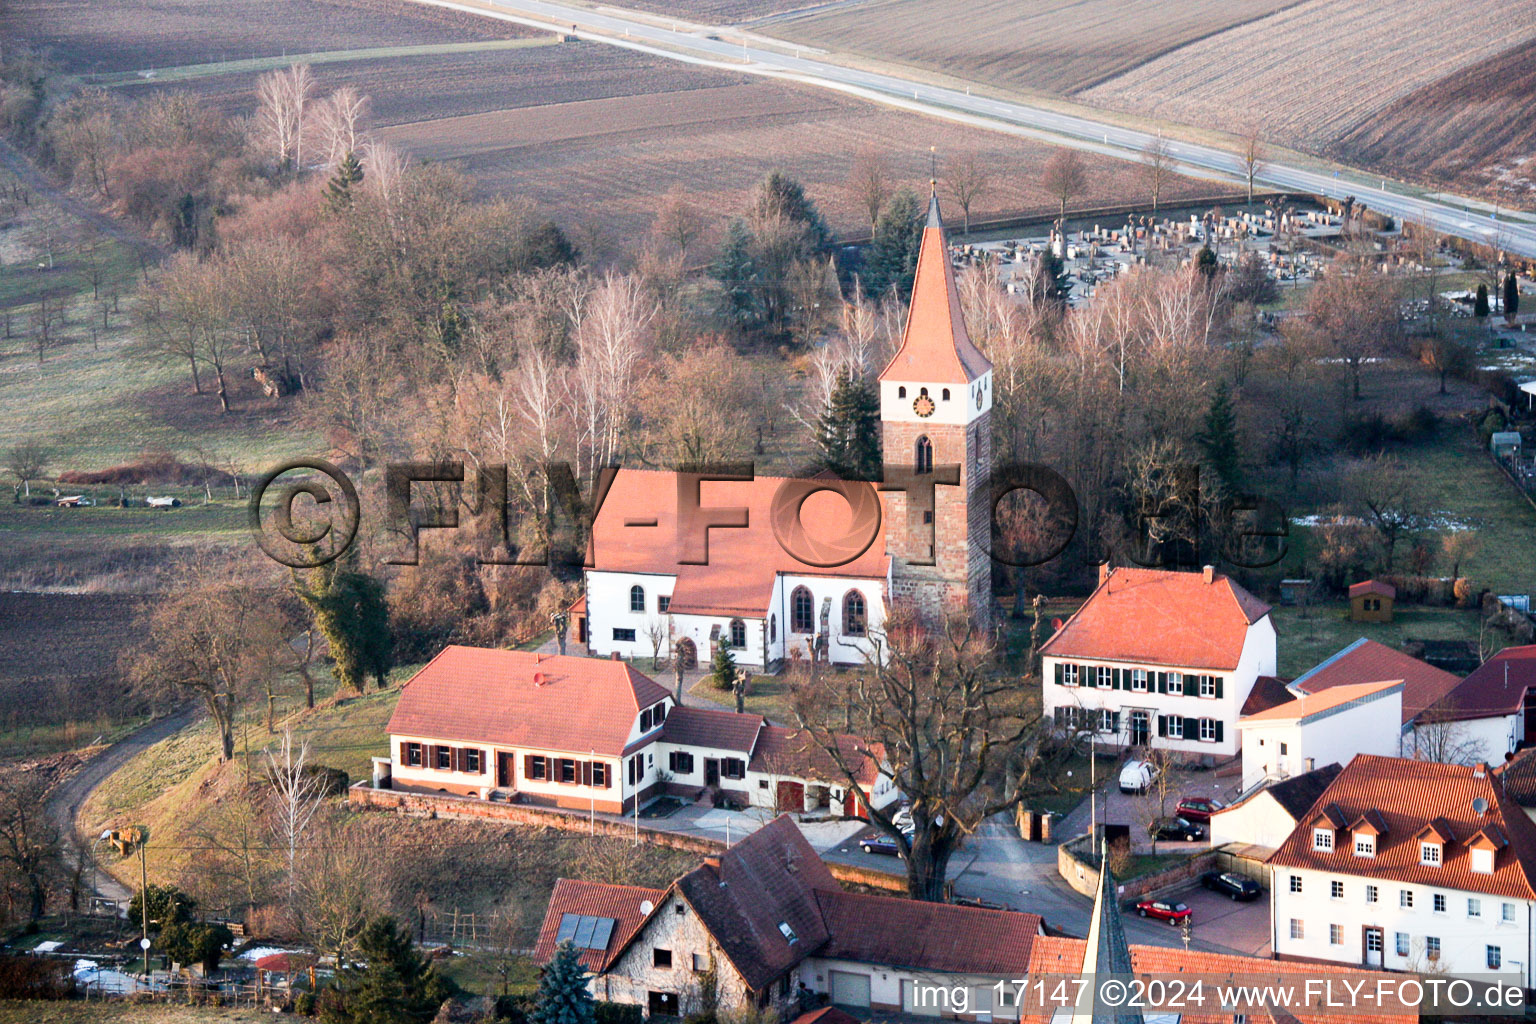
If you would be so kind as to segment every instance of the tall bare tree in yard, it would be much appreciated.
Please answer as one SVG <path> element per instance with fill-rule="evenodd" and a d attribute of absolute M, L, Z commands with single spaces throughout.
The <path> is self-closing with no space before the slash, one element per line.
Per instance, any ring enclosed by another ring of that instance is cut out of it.
<path fill-rule="evenodd" d="M 1058 147 L 1046 162 L 1042 173 L 1041 187 L 1059 202 L 1059 217 L 1065 222 L 1067 206 L 1073 198 L 1084 193 L 1088 186 L 1088 168 L 1076 150 Z"/>
<path fill-rule="evenodd" d="M 297 862 L 295 895 L 297 924 L 301 935 L 322 954 L 333 957 L 338 966 L 345 967 L 357 951 L 359 939 L 370 916 L 376 912 L 380 896 L 378 879 L 381 865 L 372 845 L 349 836 L 334 817 L 321 816 L 312 826 L 312 840 L 303 847 Z"/>
<path fill-rule="evenodd" d="M 992 815 L 1012 809 L 1053 770 L 1056 753 L 1038 709 L 1023 698 L 1019 680 L 999 677 L 992 669 L 993 642 L 960 612 L 927 629 L 899 612 L 887 620 L 884 634 L 874 638 L 880 653 L 860 675 L 825 680 L 812 676 L 796 684 L 794 700 L 795 716 L 817 746 L 825 751 L 874 824 L 894 839 L 907 870 L 908 891 L 914 899 L 942 901 L 948 864 L 960 843 Z M 871 807 L 871 794 L 858 777 L 860 763 L 837 733 L 851 733 L 867 743 L 872 756 L 886 764 L 896 787 L 910 799 L 915 829 L 909 838 L 895 823 L 889 811 Z"/>
<path fill-rule="evenodd" d="M 1265 169 L 1265 152 L 1259 128 L 1253 125 L 1244 135 L 1239 156 L 1246 182 L 1247 202 L 1250 206 L 1254 203 L 1255 180 Z"/>
<path fill-rule="evenodd" d="M 679 184 L 668 191 L 659 204 L 651 229 L 653 236 L 675 250 L 682 257 L 686 259 L 690 248 L 699 238 L 704 229 L 704 218 L 698 207 L 693 203 L 685 186 Z"/>
<path fill-rule="evenodd" d="M 1143 174 L 1150 194 L 1153 215 L 1157 214 L 1162 192 L 1171 180 L 1173 173 L 1173 163 L 1168 143 L 1160 133 L 1146 143 L 1142 151 L 1141 158 Z"/>
<path fill-rule="evenodd" d="M 870 145 L 861 149 L 855 156 L 847 181 L 847 189 L 857 204 L 865 213 L 873 233 L 878 222 L 880 213 L 894 190 L 894 177 L 888 161 L 881 150 Z"/>
<path fill-rule="evenodd" d="M 30 497 L 30 480 L 42 478 L 51 459 L 51 454 L 45 447 L 35 441 L 21 441 L 9 449 L 6 455 L 6 467 L 17 480 L 17 488 L 23 496 Z"/>
<path fill-rule="evenodd" d="M 1372 359 L 1388 353 L 1402 337 L 1396 284 L 1373 265 L 1362 260 L 1341 258 L 1331 265 L 1326 275 L 1309 293 L 1305 308 L 1307 323 L 1319 334 L 1319 339 L 1349 369 L 1353 398 L 1361 399 L 1362 368 Z"/>
<path fill-rule="evenodd" d="M 963 220 L 963 233 L 969 233 L 971 208 L 992 190 L 993 176 L 983 156 L 974 150 L 965 150 L 949 161 L 942 178 L 941 187 L 961 208 Z"/>
<path fill-rule="evenodd" d="M 1421 497 L 1414 474 L 1395 456 L 1379 455 L 1358 461 L 1351 467 L 1346 476 L 1348 493 L 1356 512 L 1374 531 L 1384 550 L 1386 568 L 1391 571 L 1397 542 L 1420 521 L 1422 514 Z"/>
<path fill-rule="evenodd" d="M 0 864 L 9 869 L 26 897 L 29 922 L 36 922 L 46 910 L 48 894 L 53 881 L 63 868 L 60 832 L 43 807 L 48 787 L 40 773 L 12 769 L 0 776 Z"/>
<path fill-rule="evenodd" d="M 291 731 L 285 731 L 277 750 L 268 750 L 265 755 L 267 775 L 271 788 L 273 834 L 286 861 L 287 879 L 287 896 L 290 907 L 294 906 L 297 896 L 299 855 L 312 822 L 324 803 L 325 795 L 321 776 L 309 770 L 309 751 L 307 742 L 300 743 L 296 751 Z"/>
<path fill-rule="evenodd" d="M 228 762 L 234 755 L 236 725 L 242 705 L 273 665 L 273 653 L 284 640 L 280 619 L 271 611 L 268 599 L 252 589 L 196 579 L 179 592 L 158 602 L 142 625 L 142 642 L 124 656 L 124 669 L 139 688 L 149 694 L 200 702 L 217 729 L 219 760 Z"/>

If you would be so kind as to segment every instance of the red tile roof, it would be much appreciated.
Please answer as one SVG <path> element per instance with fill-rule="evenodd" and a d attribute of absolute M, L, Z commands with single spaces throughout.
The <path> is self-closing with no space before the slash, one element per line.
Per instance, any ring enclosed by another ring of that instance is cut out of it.
<path fill-rule="evenodd" d="M 668 714 L 664 727 L 663 737 L 666 742 L 702 747 L 751 753 L 765 724 L 761 716 L 721 710 L 679 706 L 672 709 Z"/>
<path fill-rule="evenodd" d="M 1403 705 L 1403 722 L 1412 721 L 1426 708 L 1438 701 L 1460 682 L 1455 675 L 1373 640 L 1361 638 L 1294 680 L 1291 685 L 1308 693 L 1316 693 L 1331 687 L 1386 680 L 1402 680 L 1404 684 Z"/>
<path fill-rule="evenodd" d="M 1400 691 L 1403 685 L 1401 680 L 1393 680 L 1333 687 L 1254 714 L 1244 715 L 1243 722 L 1254 722 L 1304 720 L 1356 701 L 1364 701 L 1395 690 Z"/>
<path fill-rule="evenodd" d="M 406 682 L 387 729 L 390 734 L 564 751 L 618 755 L 623 751 L 639 711 L 669 696 L 669 691 L 621 661 L 458 646 L 448 646 Z"/>
<path fill-rule="evenodd" d="M 747 511 L 745 528 L 713 528 L 708 531 L 708 565 L 684 564 L 686 539 L 678 531 L 678 476 L 659 471 L 619 470 L 592 526 L 592 571 L 660 573 L 677 576 L 668 610 L 675 614 L 720 614 L 759 618 L 767 617 L 777 574 L 850 577 L 883 580 L 886 574 L 884 519 L 879 516 L 879 501 L 872 485 L 851 484 L 853 497 L 868 500 L 878 526 L 867 548 L 846 564 L 829 568 L 803 562 L 779 543 L 773 524 L 774 499 L 788 478 L 758 477 L 750 481 L 705 481 L 699 484 L 699 503 L 705 509 L 743 508 Z M 801 517 L 811 541 L 831 540 L 849 532 L 864 540 L 863 532 L 854 530 L 847 500 L 835 493 L 819 492 L 805 499 Z M 781 615 L 780 630 L 788 628 Z M 844 556 L 827 556 L 827 562 Z"/>
<path fill-rule="evenodd" d="M 1348 596 L 1352 598 L 1364 595 L 1377 595 L 1389 598 L 1395 598 L 1395 587 L 1385 582 L 1372 579 L 1350 585 L 1348 589 Z"/>
<path fill-rule="evenodd" d="M 1536 747 L 1528 747 L 1507 757 L 1506 763 L 1495 769 L 1498 774 L 1507 794 L 1522 806 L 1536 806 Z"/>
<path fill-rule="evenodd" d="M 845 777 L 828 750 L 805 731 L 769 725 L 760 734 L 749 765 L 751 771 L 768 774 L 794 775 L 813 781 L 832 783 L 844 781 Z M 851 735 L 839 735 L 836 740 L 843 762 L 854 774 L 857 781 L 865 787 L 873 786 L 879 778 L 883 749 Z"/>
<path fill-rule="evenodd" d="M 816 893 L 831 936 L 819 956 L 885 965 L 957 973 L 987 974 L 1011 979 L 1028 969 L 1031 946 L 1041 932 L 1041 918 L 1035 914 L 964 907 L 885 896 L 830 891 Z"/>
<path fill-rule="evenodd" d="M 1490 658 L 1452 689 L 1431 710 L 1437 720 L 1459 720 L 1517 714 L 1522 708 L 1526 690 L 1536 686 L 1536 645 L 1505 648 Z"/>
<path fill-rule="evenodd" d="M 1536 826 L 1484 766 L 1451 765 L 1359 754 L 1297 821 L 1297 827 L 1270 859 L 1271 865 L 1370 875 L 1375 878 L 1528 899 L 1536 898 Z M 1350 842 L 1337 841 L 1332 852 L 1313 850 L 1312 828 L 1326 817 L 1335 828 L 1340 821 L 1381 833 L 1374 858 L 1355 858 Z M 1509 848 L 1497 853 L 1492 874 L 1471 871 L 1467 841 L 1491 826 L 1509 838 Z M 1446 845 L 1440 867 L 1421 865 L 1418 834 L 1432 822 L 1456 835 L 1456 842 Z M 1472 804 L 1481 799 L 1487 809 L 1479 814 Z"/>
<path fill-rule="evenodd" d="M 968 336 L 936 195 L 931 199 L 928 220 L 923 232 L 907 322 L 901 345 L 879 376 L 880 380 L 966 384 L 981 377 L 992 368 L 991 362 L 976 347 Z"/>
<path fill-rule="evenodd" d="M 1296 984 L 1299 978 L 1332 975 L 1358 977 L 1363 969 L 1326 964 L 1306 963 L 1158 946 L 1130 945 L 1132 968 L 1139 975 L 1166 977 L 1179 974 L 1196 975 L 1203 978 L 1232 977 L 1241 985 Z M 1061 937 L 1040 937 L 1033 942 L 1028 973 L 1030 977 L 1076 975 L 1080 973 L 1087 945 L 1084 940 Z M 1347 1020 L 1361 1024 L 1403 1024 L 1417 1016 L 1362 1012 L 1351 1008 Z M 1182 1014 L 1179 1024 L 1232 1024 L 1233 1014 L 1230 1008 L 1223 1012 Z M 1329 1013 L 1297 1013 L 1294 1018 L 1305 1024 L 1334 1024 L 1341 1019 L 1336 1010 Z M 1052 1016 L 1025 1014 L 1023 1024 L 1047 1024 Z M 1282 1014 L 1275 1019 L 1284 1020 L 1289 1014 Z"/>
<path fill-rule="evenodd" d="M 1216 572 L 1208 583 L 1202 573 L 1117 567 L 1040 651 L 1044 655 L 1146 663 L 1188 668 L 1234 669 L 1239 663 L 1249 626 L 1268 614 L 1270 608 L 1228 577 Z"/>
<path fill-rule="evenodd" d="M 646 917 L 645 903 L 658 906 L 666 894 L 666 890 L 566 879 L 561 877 L 555 884 L 534 951 L 535 962 L 546 963 L 553 957 L 562 915 L 573 914 L 613 919 L 616 923 L 605 950 L 583 950 L 579 961 L 589 970 L 596 972 L 604 968 L 612 954 L 621 949 Z"/>
<path fill-rule="evenodd" d="M 1296 696 L 1289 689 L 1285 681 L 1273 676 L 1258 676 L 1239 714 L 1244 717 L 1257 714 L 1296 700 Z"/>

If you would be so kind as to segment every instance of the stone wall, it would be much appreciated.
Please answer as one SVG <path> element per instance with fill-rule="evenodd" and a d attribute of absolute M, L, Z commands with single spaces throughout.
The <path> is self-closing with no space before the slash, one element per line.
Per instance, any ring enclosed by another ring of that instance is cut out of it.
<path fill-rule="evenodd" d="M 1218 867 L 1218 850 L 1205 850 L 1176 865 L 1155 873 L 1127 880 L 1117 880 L 1118 898 L 1122 900 L 1136 900 L 1185 883 Z M 1058 873 L 1076 891 L 1091 898 L 1097 894 L 1100 878 L 1099 869 L 1082 853 L 1088 837 L 1083 835 L 1058 845 Z"/>

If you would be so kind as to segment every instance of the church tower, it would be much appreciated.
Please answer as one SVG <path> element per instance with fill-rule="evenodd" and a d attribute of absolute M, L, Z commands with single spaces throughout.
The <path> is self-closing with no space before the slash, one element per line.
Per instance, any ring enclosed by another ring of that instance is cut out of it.
<path fill-rule="evenodd" d="M 892 604 L 914 607 L 921 615 L 934 616 L 956 602 L 964 605 L 979 624 L 991 625 L 991 454 L 992 364 L 968 337 L 935 192 L 923 232 L 907 323 L 900 348 L 879 376 L 885 488 L 883 493 L 888 553 L 892 556 Z M 892 482 L 906 473 L 913 479 L 905 491 L 892 488 Z"/>

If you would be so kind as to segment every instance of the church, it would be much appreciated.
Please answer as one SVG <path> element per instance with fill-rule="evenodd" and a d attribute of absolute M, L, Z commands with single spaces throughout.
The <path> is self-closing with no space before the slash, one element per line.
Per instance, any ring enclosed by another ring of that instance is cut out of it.
<path fill-rule="evenodd" d="M 682 658 L 684 665 L 707 662 L 720 644 L 728 646 L 738 666 L 773 672 L 788 662 L 813 659 L 831 665 L 862 665 L 877 654 L 877 638 L 888 610 L 900 606 L 929 617 L 960 606 L 985 624 L 991 609 L 991 443 L 992 365 L 967 334 L 936 193 L 924 227 L 908 316 L 900 347 L 878 377 L 884 472 L 880 483 L 739 475 L 731 479 L 656 471 L 618 470 L 593 522 L 584 596 L 572 610 L 576 636 L 595 656 Z"/>

